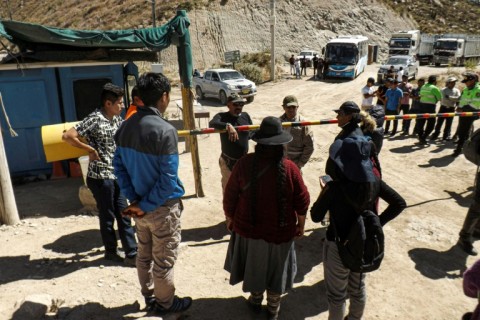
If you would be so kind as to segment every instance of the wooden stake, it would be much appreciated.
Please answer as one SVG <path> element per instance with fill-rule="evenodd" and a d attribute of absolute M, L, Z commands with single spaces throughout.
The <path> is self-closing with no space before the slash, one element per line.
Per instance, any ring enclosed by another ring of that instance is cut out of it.
<path fill-rule="evenodd" d="M 195 184 L 195 190 L 197 197 L 205 197 L 202 184 L 202 177 L 201 168 L 198 150 L 198 142 L 196 136 L 191 136 L 186 138 L 186 144 L 189 145 L 191 153 L 193 167 Z M 193 93 L 192 88 L 186 88 L 182 86 L 182 109 L 184 124 L 184 128 L 190 130 L 195 129 L 195 123 L 193 105 Z"/>
<path fill-rule="evenodd" d="M 20 222 L 20 220 L 13 190 L 6 154 L 3 141 L 3 136 L 0 129 L 0 224 L 14 225 Z"/>

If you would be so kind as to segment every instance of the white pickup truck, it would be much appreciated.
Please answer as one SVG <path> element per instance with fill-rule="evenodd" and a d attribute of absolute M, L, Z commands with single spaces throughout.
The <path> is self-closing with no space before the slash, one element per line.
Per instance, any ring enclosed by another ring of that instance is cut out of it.
<path fill-rule="evenodd" d="M 231 69 L 208 69 L 202 77 L 193 76 L 193 82 L 198 99 L 203 99 L 207 96 L 211 96 L 219 99 L 221 103 L 226 105 L 228 96 L 229 96 L 235 93 L 246 99 L 248 103 L 253 101 L 257 91 L 255 83 L 247 79 L 238 71 Z"/>

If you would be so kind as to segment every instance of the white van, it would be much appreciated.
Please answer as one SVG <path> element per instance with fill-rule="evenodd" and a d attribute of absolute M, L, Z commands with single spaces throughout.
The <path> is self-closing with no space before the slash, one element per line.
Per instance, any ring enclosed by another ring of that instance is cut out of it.
<path fill-rule="evenodd" d="M 310 49 L 304 49 L 298 54 L 297 58 L 300 59 L 302 59 L 305 55 L 305 57 L 307 61 L 307 67 L 311 67 L 312 65 L 312 60 L 315 54 L 318 57 L 320 57 L 319 53 L 317 51 Z"/>

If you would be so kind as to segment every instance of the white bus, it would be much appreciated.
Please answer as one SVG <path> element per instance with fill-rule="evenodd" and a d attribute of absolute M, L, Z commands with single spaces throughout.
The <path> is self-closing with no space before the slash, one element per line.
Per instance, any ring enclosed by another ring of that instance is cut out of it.
<path fill-rule="evenodd" d="M 359 74 L 363 72 L 367 64 L 368 52 L 368 38 L 364 36 L 357 35 L 353 36 L 339 36 L 330 40 L 326 45 L 325 56 L 326 65 L 327 69 L 325 73 L 326 77 L 336 78 L 334 77 L 355 79 Z"/>

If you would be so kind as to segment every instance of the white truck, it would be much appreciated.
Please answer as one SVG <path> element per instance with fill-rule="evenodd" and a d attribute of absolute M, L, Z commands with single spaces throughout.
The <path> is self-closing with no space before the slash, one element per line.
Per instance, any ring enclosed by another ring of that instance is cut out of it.
<path fill-rule="evenodd" d="M 404 31 L 400 31 L 393 33 L 389 41 L 389 56 L 398 55 L 416 56 L 416 57 L 420 64 L 429 64 L 433 63 L 434 49 L 434 43 L 441 35 L 421 34 L 419 30 L 406 30 Z"/>
<path fill-rule="evenodd" d="M 457 66 L 464 65 L 467 60 L 479 61 L 480 55 L 480 35 L 455 34 L 445 34 L 436 40 L 434 46 L 434 54 L 433 61 L 436 67 L 442 64 L 449 64 Z"/>
<path fill-rule="evenodd" d="M 208 69 L 205 73 L 203 77 L 195 76 L 193 78 L 193 82 L 198 99 L 203 99 L 207 96 L 211 96 L 219 99 L 222 104 L 226 105 L 228 97 L 234 93 L 235 93 L 246 99 L 248 103 L 252 102 L 257 93 L 257 89 L 255 83 L 247 79 L 238 71 L 231 69 Z"/>
<path fill-rule="evenodd" d="M 440 37 L 440 35 L 428 34 L 422 34 L 420 39 L 420 43 L 417 55 L 417 60 L 419 61 L 420 65 L 425 64 L 432 64 L 433 62 L 434 50 L 434 44 L 436 40 Z"/>
<path fill-rule="evenodd" d="M 400 31 L 393 33 L 389 41 L 389 56 L 398 55 L 413 56 L 417 54 L 420 43 L 420 30 L 405 30 L 404 31 Z"/>

